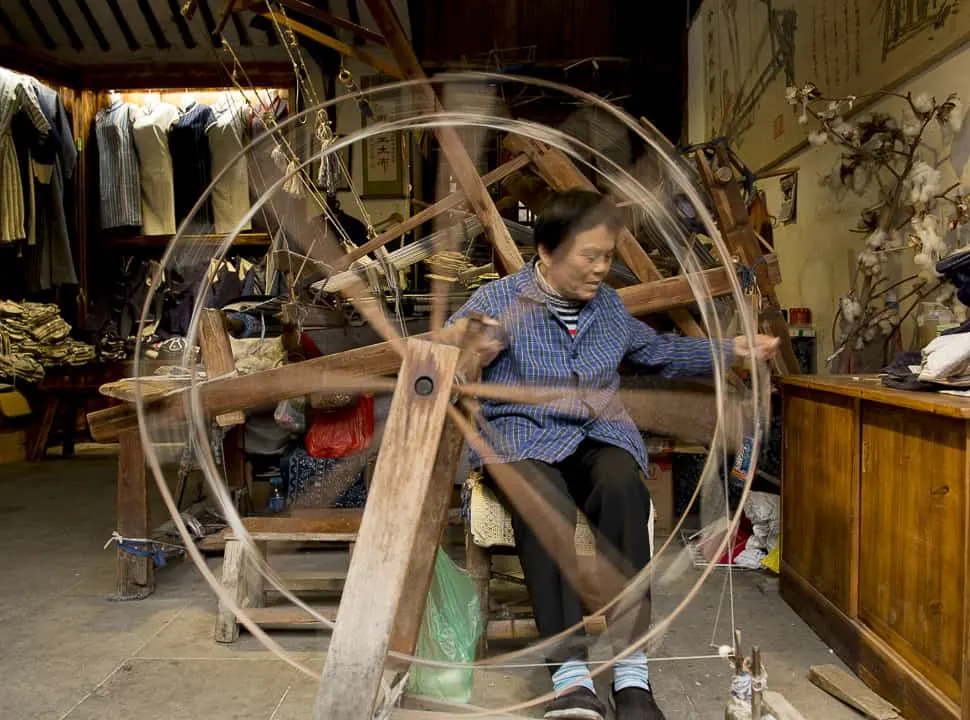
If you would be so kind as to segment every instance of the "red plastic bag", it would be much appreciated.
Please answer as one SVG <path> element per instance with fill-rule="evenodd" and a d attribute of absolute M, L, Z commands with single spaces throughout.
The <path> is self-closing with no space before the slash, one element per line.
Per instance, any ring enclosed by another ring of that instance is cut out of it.
<path fill-rule="evenodd" d="M 362 395 L 355 405 L 339 411 L 315 414 L 305 438 L 305 446 L 308 453 L 314 458 L 339 458 L 354 454 L 367 449 L 373 440 L 375 427 L 374 412 L 374 399 L 372 395 Z"/>

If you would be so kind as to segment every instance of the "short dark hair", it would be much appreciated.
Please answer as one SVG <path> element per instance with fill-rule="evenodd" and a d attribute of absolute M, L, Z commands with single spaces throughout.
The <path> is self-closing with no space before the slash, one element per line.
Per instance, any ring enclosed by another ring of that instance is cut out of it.
<path fill-rule="evenodd" d="M 534 240 L 536 248 L 542 247 L 549 252 L 553 252 L 563 244 L 577 234 L 589 229 L 605 224 L 613 231 L 618 231 L 623 226 L 616 205 L 607 198 L 593 191 L 583 190 L 569 190 L 558 193 L 549 200 L 542 209 L 534 228 Z"/>

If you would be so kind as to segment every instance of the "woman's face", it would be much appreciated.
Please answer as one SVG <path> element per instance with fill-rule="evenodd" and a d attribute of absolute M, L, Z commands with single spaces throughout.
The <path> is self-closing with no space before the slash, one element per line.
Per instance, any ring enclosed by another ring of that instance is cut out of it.
<path fill-rule="evenodd" d="M 595 296 L 599 286 L 610 270 L 616 246 L 616 235 L 607 224 L 601 224 L 577 234 L 551 253 L 543 247 L 538 247 L 538 254 L 544 266 L 544 277 L 554 290 L 563 296 L 572 300 L 589 301 Z"/>

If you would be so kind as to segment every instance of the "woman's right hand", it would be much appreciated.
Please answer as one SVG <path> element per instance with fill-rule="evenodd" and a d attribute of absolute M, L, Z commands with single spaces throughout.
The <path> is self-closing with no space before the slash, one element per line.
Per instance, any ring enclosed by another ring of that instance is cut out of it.
<path fill-rule="evenodd" d="M 506 348 L 507 344 L 501 323 L 496 319 L 480 313 L 472 313 L 468 316 L 460 319 L 450 326 L 436 333 L 436 341 L 462 348 L 462 352 L 458 370 L 459 375 L 468 381 L 478 379 L 482 368 L 487 367 Z"/>

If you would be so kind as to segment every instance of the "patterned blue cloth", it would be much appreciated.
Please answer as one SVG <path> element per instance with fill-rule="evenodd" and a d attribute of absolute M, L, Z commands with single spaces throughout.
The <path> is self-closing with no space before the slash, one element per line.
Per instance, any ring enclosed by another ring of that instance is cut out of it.
<path fill-rule="evenodd" d="M 646 473 L 647 455 L 643 440 L 616 393 L 620 385 L 619 364 L 625 359 L 645 370 L 665 377 L 710 375 L 713 371 L 713 352 L 718 344 L 708 339 L 656 333 L 652 328 L 630 315 L 616 291 L 604 284 L 580 312 L 576 336 L 571 338 L 565 326 L 548 307 L 534 279 L 532 264 L 516 273 L 481 287 L 449 320 L 449 325 L 475 311 L 500 320 L 507 336 L 507 347 L 483 372 L 484 382 L 559 388 L 570 387 L 580 391 L 576 397 L 541 406 L 483 400 L 482 411 L 492 427 L 483 436 L 497 452 L 497 462 L 512 462 L 527 459 L 556 463 L 571 455 L 583 439 L 590 438 L 627 450 Z M 721 350 L 726 365 L 732 361 L 732 347 L 728 342 Z"/>

